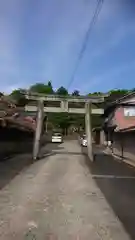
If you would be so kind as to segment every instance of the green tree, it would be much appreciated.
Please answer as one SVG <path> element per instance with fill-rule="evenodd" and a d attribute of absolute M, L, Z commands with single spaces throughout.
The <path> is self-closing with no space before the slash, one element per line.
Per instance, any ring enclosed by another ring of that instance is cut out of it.
<path fill-rule="evenodd" d="M 68 90 L 62 86 L 56 91 L 57 96 L 58 95 L 64 95 L 62 96 L 68 95 Z"/>
<path fill-rule="evenodd" d="M 124 89 L 113 89 L 109 91 L 111 93 L 118 92 L 125 93 L 126 93 L 130 90 Z"/>
<path fill-rule="evenodd" d="M 73 91 L 72 96 L 80 96 L 80 94 L 78 90 L 74 90 L 74 93 Z"/>
<path fill-rule="evenodd" d="M 102 92 L 92 92 L 94 93 L 89 93 L 88 96 L 95 95 L 99 96 L 103 94 Z"/>
<path fill-rule="evenodd" d="M 41 83 L 37 83 L 31 86 L 29 90 L 32 92 L 40 93 L 45 94 L 53 94 L 54 93 L 52 85 L 50 81 L 46 84 Z"/>
<path fill-rule="evenodd" d="M 52 83 L 51 81 L 50 81 L 48 81 L 48 86 L 52 88 L 53 90 Z"/>
<path fill-rule="evenodd" d="M 4 95 L 1 91 L 0 93 L 0 97 L 3 97 Z"/>
<path fill-rule="evenodd" d="M 115 94 L 124 95 L 129 93 L 130 91 L 126 89 L 112 89 L 114 90 L 110 90 L 109 92 L 111 95 Z"/>
<path fill-rule="evenodd" d="M 105 100 L 105 104 L 108 104 L 118 99 L 131 92 L 132 91 L 130 91 L 126 89 L 114 89 L 109 91 L 109 95 Z"/>
<path fill-rule="evenodd" d="M 51 113 L 53 114 L 48 114 L 48 118 L 51 123 L 53 124 L 54 128 L 58 129 L 59 128 L 61 129 L 64 135 L 67 135 L 68 129 L 71 124 L 70 117 L 71 116 L 67 113 L 54 113 L 56 114 Z"/>
<path fill-rule="evenodd" d="M 27 103 L 27 99 L 25 98 L 24 94 L 21 93 L 25 90 L 23 89 L 17 89 L 13 91 L 12 92 L 10 95 L 11 99 L 13 99 L 17 105 L 22 106 L 23 106 Z"/>

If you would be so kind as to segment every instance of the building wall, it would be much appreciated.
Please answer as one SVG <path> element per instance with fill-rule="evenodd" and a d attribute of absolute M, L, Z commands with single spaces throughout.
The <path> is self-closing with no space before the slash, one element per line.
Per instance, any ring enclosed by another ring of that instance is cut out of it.
<path fill-rule="evenodd" d="M 135 132 L 126 132 L 122 133 L 114 133 L 113 140 L 114 140 L 113 143 L 113 153 L 118 156 L 122 158 L 123 160 L 125 159 L 129 160 L 134 163 L 135 163 Z"/>
<path fill-rule="evenodd" d="M 117 132 L 118 133 L 114 132 L 113 141 L 113 150 L 114 154 L 115 154 L 121 157 L 121 158 L 129 160 L 134 162 L 135 164 L 135 144 L 134 146 L 135 140 L 135 132 L 125 132 L 121 133 Z M 119 129 L 125 129 L 130 127 L 135 126 L 135 117 L 133 116 L 124 116 L 124 107 L 122 106 L 120 107 L 118 107 L 115 111 L 115 120 L 117 125 Z"/>
<path fill-rule="evenodd" d="M 130 160 L 130 161 L 135 163 L 135 132 L 114 132 L 113 135 L 113 151 L 115 155 L 117 155 L 123 159 L 125 159 Z M 135 126 L 135 96 L 132 96 L 132 97 L 122 101 L 122 103 L 129 103 L 134 105 L 132 106 L 133 110 L 134 111 L 130 111 L 130 114 L 125 115 L 125 108 L 128 108 L 128 113 L 131 106 L 119 106 L 112 112 L 110 114 L 111 117 L 109 119 L 109 123 L 117 126 L 115 130 L 119 131 L 120 130 L 128 128 L 133 127 Z"/>
<path fill-rule="evenodd" d="M 124 134 L 124 152 L 123 157 L 126 159 L 128 159 L 134 162 L 135 164 L 135 132 L 131 132 L 126 134 Z"/>
<path fill-rule="evenodd" d="M 109 121 L 108 119 L 108 125 L 116 125 L 118 130 L 120 130 L 125 129 L 130 127 L 135 126 L 135 106 L 131 107 L 134 109 L 134 116 L 125 116 L 124 109 L 127 108 L 125 109 L 130 109 L 130 105 L 129 107 L 120 106 L 118 107 L 113 111 L 115 112 L 111 112 L 108 117 Z"/>
<path fill-rule="evenodd" d="M 123 156 L 123 151 L 122 138 L 121 134 L 117 133 L 114 133 L 113 136 L 113 153 L 118 156 L 121 157 Z"/>
<path fill-rule="evenodd" d="M 124 129 L 130 127 L 135 126 L 135 116 L 125 116 L 124 113 L 124 107 L 122 106 L 120 107 L 118 107 L 115 111 L 115 115 L 114 119 L 115 117 L 115 122 L 117 125 L 119 129 Z"/>

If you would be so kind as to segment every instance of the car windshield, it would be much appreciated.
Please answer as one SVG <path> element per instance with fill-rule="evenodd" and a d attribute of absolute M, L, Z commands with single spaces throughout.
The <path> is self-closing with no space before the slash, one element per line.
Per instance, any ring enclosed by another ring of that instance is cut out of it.
<path fill-rule="evenodd" d="M 53 136 L 61 136 L 61 134 L 59 133 L 53 133 Z"/>

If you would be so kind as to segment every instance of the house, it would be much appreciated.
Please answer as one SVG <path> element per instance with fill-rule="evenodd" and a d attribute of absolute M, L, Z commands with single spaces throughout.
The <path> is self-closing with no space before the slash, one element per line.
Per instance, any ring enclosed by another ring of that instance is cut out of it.
<path fill-rule="evenodd" d="M 105 138 L 107 142 L 111 141 L 113 143 L 112 145 L 113 149 L 113 153 L 123 159 L 127 159 L 134 162 L 135 164 L 135 148 L 134 144 L 135 140 L 135 92 L 132 92 L 122 97 L 107 105 L 104 111 L 104 121 L 103 128 L 105 136 Z"/>

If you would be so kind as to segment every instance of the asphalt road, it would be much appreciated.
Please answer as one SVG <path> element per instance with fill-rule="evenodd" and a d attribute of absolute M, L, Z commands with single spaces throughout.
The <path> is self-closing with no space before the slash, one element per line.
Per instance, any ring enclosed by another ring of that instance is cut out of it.
<path fill-rule="evenodd" d="M 27 155 L 21 159 L 17 158 L 4 163 L 0 167 L 0 233 L 0 240 L 20 240 L 29 239 L 46 240 L 44 239 L 66 240 L 70 239 L 77 240 L 102 240 L 122 240 L 135 239 L 135 231 L 133 227 L 135 220 L 135 190 L 134 186 L 135 182 L 135 171 L 127 166 L 100 154 L 98 154 L 95 164 L 91 164 L 76 141 L 72 140 L 59 145 L 55 144 L 48 144 L 42 151 L 42 158 L 34 163 L 30 162 Z"/>

